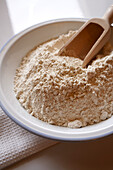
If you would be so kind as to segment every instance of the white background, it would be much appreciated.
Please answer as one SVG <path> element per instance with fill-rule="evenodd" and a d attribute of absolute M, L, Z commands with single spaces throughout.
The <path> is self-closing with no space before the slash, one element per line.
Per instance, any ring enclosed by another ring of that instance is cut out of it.
<path fill-rule="evenodd" d="M 112 4 L 113 2 L 113 0 L 6 0 L 9 12 L 10 17 L 13 27 L 14 33 L 16 33 L 30 26 L 38 23 L 44 21 L 52 19 L 61 18 L 73 17 L 82 18 L 101 17 L 104 13 L 108 6 Z"/>

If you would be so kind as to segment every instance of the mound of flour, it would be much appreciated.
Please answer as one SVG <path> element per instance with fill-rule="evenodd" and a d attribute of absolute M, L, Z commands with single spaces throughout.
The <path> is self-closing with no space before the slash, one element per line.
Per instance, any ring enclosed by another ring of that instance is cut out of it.
<path fill-rule="evenodd" d="M 85 126 L 99 122 L 108 118 L 113 114 L 113 57 L 112 48 L 110 44 L 106 44 L 99 54 L 97 55 L 95 60 L 86 68 L 81 68 L 82 60 L 76 58 L 65 56 L 57 56 L 59 50 L 66 41 L 76 32 L 70 31 L 68 34 L 62 35 L 56 39 L 50 41 L 40 45 L 31 51 L 23 58 L 19 67 L 16 71 L 14 82 L 14 90 L 17 98 L 21 104 L 28 112 L 30 114 L 41 120 L 55 125 L 62 126 L 66 126 L 72 128 L 76 128 Z"/>

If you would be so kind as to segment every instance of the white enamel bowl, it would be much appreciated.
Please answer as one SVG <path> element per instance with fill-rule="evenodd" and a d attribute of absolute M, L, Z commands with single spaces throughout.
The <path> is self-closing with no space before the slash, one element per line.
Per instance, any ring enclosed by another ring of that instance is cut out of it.
<path fill-rule="evenodd" d="M 61 20 L 56 20 L 43 23 L 33 26 L 25 30 L 12 38 L 2 49 L 0 55 L 0 104 L 5 113 L 14 121 L 21 126 L 29 131 L 41 136 L 53 139 L 67 141 L 77 141 L 94 139 L 102 137 L 113 133 L 113 116 L 107 120 L 97 124 L 78 129 L 73 129 L 51 125 L 35 118 L 27 113 L 26 110 L 23 109 L 20 104 L 17 100 L 14 93 L 13 88 L 13 81 L 16 69 L 19 65 L 23 56 L 30 50 L 34 47 L 43 42 L 55 37 L 59 36 L 60 34 L 68 32 L 70 30 L 74 30 L 79 29 L 79 28 L 84 22 L 83 20 L 79 19 L 59 19 Z M 113 40 L 113 29 L 112 31 L 111 40 Z"/>

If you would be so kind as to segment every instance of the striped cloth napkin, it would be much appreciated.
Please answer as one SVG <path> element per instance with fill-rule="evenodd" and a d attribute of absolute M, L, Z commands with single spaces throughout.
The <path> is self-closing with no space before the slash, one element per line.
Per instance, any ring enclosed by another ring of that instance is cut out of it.
<path fill-rule="evenodd" d="M 5 115 L 5 114 L 0 107 L 0 169 L 1 169 L 18 161 L 26 157 L 42 150 L 57 143 L 56 141 L 49 140 L 38 136 L 30 133 L 22 128 L 16 124 Z"/>

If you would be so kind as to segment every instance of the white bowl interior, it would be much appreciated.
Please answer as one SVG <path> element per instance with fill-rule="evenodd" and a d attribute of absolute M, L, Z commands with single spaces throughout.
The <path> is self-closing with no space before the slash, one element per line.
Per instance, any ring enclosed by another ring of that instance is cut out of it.
<path fill-rule="evenodd" d="M 13 89 L 13 82 L 16 69 L 19 65 L 23 56 L 29 51 L 36 46 L 41 43 L 55 37 L 59 36 L 60 34 L 68 32 L 70 30 L 74 30 L 79 29 L 79 27 L 85 22 L 81 21 L 78 21 L 74 19 L 68 19 L 67 21 L 65 20 L 56 21 L 38 25 L 32 27 L 22 32 L 11 39 L 6 45 L 3 49 L 0 55 L 0 98 L 2 107 L 6 109 L 5 110 L 10 117 L 11 117 L 20 124 L 31 131 L 32 131 L 43 136 L 61 140 L 83 140 L 100 137 L 108 134 L 112 133 L 113 125 L 113 116 L 107 120 L 104 121 L 97 124 L 78 129 L 74 129 L 63 127 L 54 126 L 37 119 L 27 113 L 27 111 L 21 107 L 15 96 Z M 113 45 L 113 31 L 112 29 L 111 42 Z"/>

